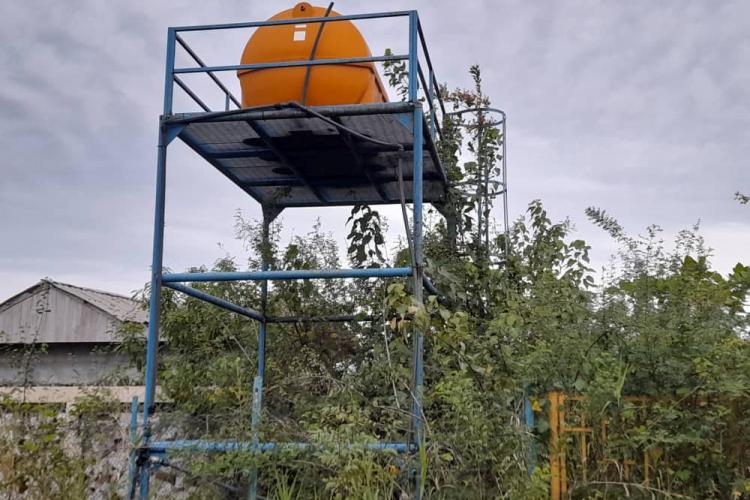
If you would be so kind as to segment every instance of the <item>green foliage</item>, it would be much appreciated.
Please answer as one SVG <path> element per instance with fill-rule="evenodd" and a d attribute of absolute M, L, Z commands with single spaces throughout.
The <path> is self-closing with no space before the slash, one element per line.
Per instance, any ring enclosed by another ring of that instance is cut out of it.
<path fill-rule="evenodd" d="M 397 94 L 402 101 L 406 101 L 408 97 L 408 85 L 406 84 L 408 77 L 407 61 L 384 61 L 383 66 L 384 74 L 388 80 L 390 87 L 396 90 Z M 394 55 L 390 48 L 386 48 L 383 55 L 390 56 Z"/>
<path fill-rule="evenodd" d="M 271 316 L 297 316 L 299 322 L 270 325 L 261 441 L 308 441 L 310 448 L 254 455 L 249 453 L 180 457 L 198 477 L 217 478 L 244 492 L 253 466 L 260 467 L 261 492 L 271 498 L 396 498 L 413 493 L 414 476 L 421 475 L 426 498 L 548 498 L 551 469 L 547 462 L 550 436 L 546 392 L 557 389 L 584 397 L 578 412 L 590 425 L 608 429 L 608 439 L 593 442 L 585 475 L 571 438 L 564 439 L 571 465 L 570 490 L 579 497 L 612 498 L 622 493 L 729 498 L 748 484 L 750 365 L 746 304 L 750 281 L 750 268 L 740 264 L 726 277 L 714 271 L 697 226 L 679 233 L 672 250 L 663 243 L 658 226 L 647 227 L 645 236 L 631 236 L 613 216 L 595 207 L 586 211 L 592 222 L 608 232 L 622 247 L 613 265 L 595 279 L 586 242 L 574 238 L 569 221 L 554 221 L 537 199 L 504 235 L 491 217 L 493 201 L 503 187 L 498 182 L 502 133 L 483 112 L 445 117 L 443 140 L 437 145 L 452 184 L 441 218 L 427 214 L 424 246 L 428 273 L 442 296 L 428 296 L 422 305 L 413 301 L 411 280 L 293 281 L 272 284 L 266 311 Z M 160 381 L 175 405 L 160 425 L 179 424 L 183 437 L 250 439 L 250 387 L 256 374 L 257 324 L 165 289 L 163 294 Z M 318 226 L 282 246 L 277 223 L 271 227 L 267 245 L 262 243 L 262 224 L 237 216 L 236 230 L 251 256 L 246 263 L 222 258 L 212 270 L 259 269 L 262 254 L 272 269 L 340 268 L 337 243 Z M 411 457 L 377 453 L 343 444 L 406 440 L 410 433 L 412 336 L 416 327 L 425 333 L 425 441 Z M 381 216 L 369 207 L 356 206 L 350 216 L 347 254 L 354 267 L 406 264 L 410 256 L 404 247 L 386 258 Z M 251 309 L 262 309 L 259 285 L 252 283 L 196 284 L 201 290 Z M 489 106 L 478 67 L 472 67 L 473 89 L 443 90 L 453 110 Z M 645 455 L 653 458 L 652 484 L 610 466 Z M 306 317 L 351 314 L 383 318 L 373 323 L 314 323 Z M 527 392 L 538 411 L 534 430 L 521 425 L 523 393 Z M 404 64 L 386 63 L 386 76 L 403 94 Z M 216 484 L 203 481 L 195 495 L 215 495 Z M 631 396 L 647 397 L 648 409 L 635 404 Z"/>
<path fill-rule="evenodd" d="M 591 422 L 608 422 L 609 436 L 601 451 L 603 455 L 625 458 L 653 452 L 660 458 L 654 466 L 658 489 L 695 497 L 728 498 L 747 478 L 748 452 L 750 445 L 746 438 L 749 421 L 742 415 L 750 388 L 750 345 L 747 340 L 748 318 L 745 308 L 748 289 L 747 268 L 739 263 L 730 275 L 724 277 L 710 268 L 707 251 L 695 227 L 679 233 L 672 251 L 667 250 L 659 237 L 659 227 L 651 226 L 644 237 L 628 237 L 622 227 L 601 210 L 588 209 L 589 216 L 623 245 L 618 267 L 611 269 L 596 295 L 595 306 L 590 312 L 591 340 L 572 389 L 589 397 L 586 412 Z M 646 410 L 635 411 L 632 404 L 624 400 L 625 395 L 649 397 Z M 612 473 L 597 469 L 598 481 L 613 480 Z M 591 492 L 578 478 L 577 488 Z"/>
<path fill-rule="evenodd" d="M 442 128 L 443 133 L 437 147 L 451 184 L 442 212 L 445 216 L 445 226 L 436 228 L 438 232 L 445 232 L 448 241 L 446 247 L 456 253 L 470 252 L 479 266 L 492 257 L 490 237 L 494 229 L 494 220 L 491 213 L 495 198 L 501 194 L 503 187 L 498 177 L 501 173 L 501 150 L 504 139 L 501 130 L 484 108 L 491 106 L 491 100 L 483 93 L 481 73 L 478 66 L 472 66 L 469 71 L 475 86 L 472 90 L 458 89 L 450 92 L 444 87 L 442 91 L 446 105 L 452 111 L 443 118 Z M 468 156 L 470 161 L 460 162 L 461 156 Z"/>
<path fill-rule="evenodd" d="M 16 394 L 5 396 L 0 402 L 0 409 L 3 415 L 3 431 L 0 435 L 0 490 L 9 497 L 57 499 L 86 498 L 92 483 L 111 478 L 96 474 L 92 469 L 95 464 L 95 455 L 89 452 L 109 439 L 112 431 L 119 432 L 118 407 L 107 395 L 94 392 L 75 401 L 67 413 L 58 405 L 31 403 L 24 401 L 22 387 Z M 116 485 L 112 483 L 112 492 L 116 491 Z"/>
<path fill-rule="evenodd" d="M 347 221 L 351 226 L 347 239 L 349 240 L 348 255 L 354 267 L 380 267 L 385 260 L 382 249 L 385 242 L 380 214 L 366 205 L 355 205 L 352 209 L 351 214 Z"/>

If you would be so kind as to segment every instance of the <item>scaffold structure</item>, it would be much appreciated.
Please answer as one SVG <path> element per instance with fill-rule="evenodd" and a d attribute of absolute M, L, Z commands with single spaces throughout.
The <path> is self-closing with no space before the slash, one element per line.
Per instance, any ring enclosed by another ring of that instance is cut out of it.
<path fill-rule="evenodd" d="M 437 153 L 445 107 L 416 10 L 378 13 L 168 28 L 163 112 L 159 128 L 150 302 L 145 371 L 145 393 L 141 413 L 137 404 L 132 407 L 131 438 L 137 441 L 130 460 L 130 497 L 149 498 L 150 478 L 165 457 L 175 450 L 206 452 L 246 451 L 258 454 L 285 447 L 307 447 L 307 443 L 261 442 L 258 433 L 262 413 L 265 382 L 267 337 L 272 325 L 300 320 L 293 317 L 273 317 L 267 314 L 270 280 L 318 280 L 352 278 L 411 278 L 414 301 L 422 304 L 425 286 L 430 291 L 433 285 L 425 278 L 423 256 L 423 204 L 432 203 L 439 211 L 450 185 Z M 264 256 L 260 271 L 164 273 L 163 262 L 167 152 L 174 139 L 179 139 L 259 203 L 263 213 L 262 236 L 267 243 L 270 223 L 285 209 L 295 207 L 320 207 L 365 204 L 411 204 L 413 217 L 409 237 L 413 245 L 409 267 L 301 270 L 271 270 Z M 257 370 L 252 389 L 251 429 L 254 437 L 249 441 L 154 440 L 152 430 L 157 382 L 161 298 L 164 286 L 258 322 Z M 216 66 L 207 65 L 185 39 L 186 33 L 234 30 L 283 25 L 375 20 L 386 19 L 408 21 L 408 53 L 355 58 L 323 59 Z M 295 102 L 246 109 L 217 75 L 235 71 L 340 64 L 374 63 L 389 61 L 407 62 L 408 92 L 403 102 L 308 107 Z M 405 442 L 382 442 L 365 445 L 369 449 L 416 455 L 424 444 L 423 393 L 423 332 L 415 330 L 412 337 L 411 433 Z M 240 306 L 193 288 L 189 283 L 252 280 L 260 283 L 261 299 L 257 311 Z M 207 75 L 224 96 L 224 109 L 212 110 L 182 76 L 195 73 Z M 202 111 L 177 113 L 173 109 L 173 92 L 178 86 Z M 181 50 L 196 64 L 186 67 L 175 67 L 175 54 Z M 315 317 L 316 321 L 356 321 L 356 316 Z M 257 469 L 253 474 L 249 497 L 257 498 Z M 415 499 L 421 495 L 420 474 L 415 474 Z"/>

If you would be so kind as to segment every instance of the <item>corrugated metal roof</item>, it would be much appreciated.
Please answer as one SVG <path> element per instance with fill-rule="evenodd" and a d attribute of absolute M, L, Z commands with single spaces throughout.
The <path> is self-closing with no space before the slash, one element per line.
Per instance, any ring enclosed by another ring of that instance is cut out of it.
<path fill-rule="evenodd" d="M 72 295 L 113 316 L 119 320 L 124 322 L 147 323 L 148 315 L 138 302 L 128 297 L 108 292 L 66 284 L 49 280 L 45 280 L 52 286 L 62 291 Z"/>
<path fill-rule="evenodd" d="M 0 344 L 37 343 L 109 343 L 121 341 L 119 334 L 124 323 L 133 323 L 145 326 L 147 322 L 147 314 L 136 300 L 120 295 L 58 282 L 45 278 L 33 286 L 0 303 Z"/>
<path fill-rule="evenodd" d="M 39 288 L 46 284 L 73 296 L 85 302 L 123 322 L 148 323 L 148 312 L 142 308 L 138 302 L 131 298 L 109 292 L 62 283 L 45 278 L 38 283 L 0 303 L 0 312 L 32 295 L 37 292 Z"/>

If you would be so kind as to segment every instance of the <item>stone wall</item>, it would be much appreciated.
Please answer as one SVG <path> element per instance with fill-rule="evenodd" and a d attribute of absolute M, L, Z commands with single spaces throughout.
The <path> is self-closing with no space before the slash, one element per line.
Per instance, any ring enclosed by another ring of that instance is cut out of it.
<path fill-rule="evenodd" d="M 28 388 L 29 402 L 24 402 L 18 391 L 12 396 L 0 392 L 0 499 L 79 498 L 108 500 L 127 497 L 128 484 L 129 456 L 132 446 L 129 438 L 131 417 L 130 405 L 120 401 L 129 396 L 127 388 L 114 395 L 98 391 L 81 396 L 84 390 L 71 388 L 47 388 L 43 390 Z M 190 484 L 183 475 L 165 468 L 152 476 L 152 498 L 186 498 L 189 494 Z M 176 434 L 161 424 L 157 415 L 153 424 L 169 434 Z M 72 391 L 79 395 L 71 401 Z M 59 401 L 42 403 L 46 399 Z"/>

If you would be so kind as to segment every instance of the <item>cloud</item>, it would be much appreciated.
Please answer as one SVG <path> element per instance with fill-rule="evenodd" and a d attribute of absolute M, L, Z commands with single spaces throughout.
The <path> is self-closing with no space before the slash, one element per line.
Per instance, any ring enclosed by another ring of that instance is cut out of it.
<path fill-rule="evenodd" d="M 608 209 L 635 231 L 656 222 L 672 232 L 701 219 L 718 263 L 743 257 L 739 243 L 747 232 L 748 210 L 731 200 L 734 190 L 748 190 L 750 107 L 750 4 L 741 0 L 712 3 L 693 0 L 610 2 L 575 0 L 568 2 L 476 1 L 459 4 L 443 0 L 417 4 L 439 79 L 453 86 L 469 86 L 468 65 L 482 64 L 486 91 L 509 116 L 509 166 L 511 218 L 522 212 L 530 199 L 541 197 L 556 218 L 571 216 L 580 234 L 609 253 L 612 246 L 584 219 L 583 208 L 593 204 Z M 4 25 L 0 35 L 0 145 L 4 153 L 0 161 L 0 300 L 44 276 L 127 293 L 149 278 L 157 123 L 163 88 L 166 26 L 263 19 L 289 6 L 288 2 L 251 3 L 241 0 L 197 3 L 186 0 L 115 2 L 81 1 L 2 2 L 0 12 Z M 259 216 L 257 205 L 183 146 L 170 147 L 166 264 L 175 269 L 209 262 L 227 252 L 240 256 L 242 248 L 232 240 L 233 212 L 238 208 Z M 189 38 L 205 60 L 223 65 L 237 62 L 248 30 Z M 375 52 L 406 49 L 405 21 L 359 24 Z M 290 212 L 284 215 L 291 232 L 304 233 L 318 214 L 342 241 L 345 209 Z M 337 2 L 336 9 L 347 13 L 415 8 L 410 2 L 391 0 L 377 3 L 348 0 Z M 384 209 L 390 216 L 392 238 L 401 233 L 398 210 Z M 188 101 L 177 92 L 175 105 L 184 107 Z M 230 73 L 225 81 L 237 90 L 237 81 Z"/>

